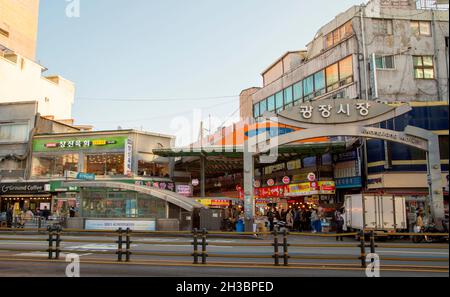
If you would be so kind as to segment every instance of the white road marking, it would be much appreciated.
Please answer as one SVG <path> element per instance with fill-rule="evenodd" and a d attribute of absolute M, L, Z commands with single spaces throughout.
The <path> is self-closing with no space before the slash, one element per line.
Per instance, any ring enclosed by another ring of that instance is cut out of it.
<path fill-rule="evenodd" d="M 48 253 L 44 252 L 30 252 L 28 253 L 22 253 L 16 254 L 13 256 L 17 256 L 34 257 L 43 257 L 47 258 L 48 257 Z M 85 256 L 92 255 L 92 253 L 86 253 L 82 254 L 79 254 L 80 257 Z M 60 253 L 60 257 L 64 257 L 68 254 L 64 253 Z"/>
<path fill-rule="evenodd" d="M 445 253 L 446 252 L 421 252 L 417 251 L 417 252 L 412 251 L 390 250 L 381 250 L 375 252 L 379 254 L 385 253 L 400 254 L 422 254 L 439 255 L 449 255 L 449 252 Z"/>

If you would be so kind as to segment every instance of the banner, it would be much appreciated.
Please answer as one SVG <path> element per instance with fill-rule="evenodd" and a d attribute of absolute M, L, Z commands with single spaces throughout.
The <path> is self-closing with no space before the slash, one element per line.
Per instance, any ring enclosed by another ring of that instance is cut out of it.
<path fill-rule="evenodd" d="M 33 139 L 33 152 L 44 152 L 67 151 L 92 150 L 104 150 L 117 149 L 124 150 L 127 143 L 127 137 L 121 136 L 111 137 L 96 136 L 92 137 L 69 137 L 58 139 Z"/>
<path fill-rule="evenodd" d="M 139 220 L 133 221 L 135 220 L 86 220 L 85 225 L 85 230 L 117 230 L 121 228 L 125 230 L 128 228 L 135 231 L 156 231 L 156 221 L 152 220 Z"/>

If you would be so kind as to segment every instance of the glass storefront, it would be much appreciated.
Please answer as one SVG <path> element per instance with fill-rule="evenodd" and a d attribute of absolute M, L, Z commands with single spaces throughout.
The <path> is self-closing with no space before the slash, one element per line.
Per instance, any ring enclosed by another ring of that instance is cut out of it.
<path fill-rule="evenodd" d="M 155 218 L 157 219 L 166 217 L 166 202 L 158 198 L 148 195 L 125 191 L 103 190 L 87 190 L 82 191 L 81 214 L 83 217 L 96 218 Z"/>
<path fill-rule="evenodd" d="M 124 153 L 103 153 L 101 154 L 87 154 L 84 158 L 85 171 L 90 174 L 94 174 L 98 176 L 107 176 L 124 175 Z"/>
<path fill-rule="evenodd" d="M 78 171 L 78 166 L 79 154 L 65 154 L 63 155 L 39 156 L 33 157 L 32 166 L 32 177 L 64 177 L 64 171 Z"/>

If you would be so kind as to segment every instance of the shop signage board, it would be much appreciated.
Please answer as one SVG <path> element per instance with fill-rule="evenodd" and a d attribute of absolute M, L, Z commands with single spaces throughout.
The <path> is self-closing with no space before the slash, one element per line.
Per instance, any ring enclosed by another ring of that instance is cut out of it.
<path fill-rule="evenodd" d="M 130 183 L 134 183 L 135 185 L 147 187 L 156 188 L 164 190 L 172 191 L 172 192 L 176 191 L 175 185 L 173 182 L 163 181 L 142 180 L 141 180 L 121 180 L 120 182 Z"/>
<path fill-rule="evenodd" d="M 125 147 L 124 166 L 124 173 L 127 177 L 128 176 L 132 174 L 132 164 L 133 146 L 132 139 L 128 138 L 127 139 Z"/>
<path fill-rule="evenodd" d="M 192 182 L 193 187 L 194 186 L 198 186 L 199 184 L 199 180 L 197 179 L 193 179 Z"/>
<path fill-rule="evenodd" d="M 289 176 L 285 176 L 285 178 L 284 176 L 282 180 L 283 182 L 283 183 L 287 185 L 288 184 L 290 183 L 290 179 Z"/>
<path fill-rule="evenodd" d="M 357 176 L 353 177 L 337 178 L 335 179 L 336 187 L 337 189 L 354 188 L 358 187 L 362 187 L 362 180 L 361 176 Z"/>
<path fill-rule="evenodd" d="M 309 173 L 307 176 L 308 181 L 312 182 L 316 180 L 316 176 L 315 173 Z"/>
<path fill-rule="evenodd" d="M 371 101 L 350 99 L 341 99 L 339 100 L 322 100 L 307 102 L 291 108 L 280 113 L 285 118 L 294 120 L 297 122 L 302 122 L 310 124 L 319 125 L 335 124 L 337 123 L 342 124 L 360 122 L 379 117 L 392 111 L 395 110 L 395 107 Z"/>
<path fill-rule="evenodd" d="M 96 178 L 95 174 L 92 174 L 79 172 L 77 175 L 76 179 L 83 180 L 92 181 L 96 179 Z"/>
<path fill-rule="evenodd" d="M 334 181 L 320 181 L 318 182 L 309 182 L 289 185 L 286 195 L 291 197 L 296 196 L 305 196 L 323 194 L 327 194 L 331 195 L 335 194 L 336 189 Z"/>
<path fill-rule="evenodd" d="M 107 220 L 109 219 L 99 220 L 87 219 L 85 223 L 85 230 L 117 230 L 121 228 L 125 230 L 128 228 L 134 231 L 156 231 L 156 221 L 152 220 Z"/>
<path fill-rule="evenodd" d="M 6 195 L 31 194 L 48 193 L 50 190 L 50 184 L 44 182 L 40 183 L 39 182 L 31 183 L 21 183 L 17 182 L 19 183 L 0 183 L 0 195 Z"/>
<path fill-rule="evenodd" d="M 254 187 L 257 188 L 261 187 L 261 181 L 259 180 L 255 180 L 254 183 Z"/>
<path fill-rule="evenodd" d="M 276 182 L 272 179 L 268 179 L 267 181 L 267 185 L 269 186 L 273 186 L 275 183 Z"/>
<path fill-rule="evenodd" d="M 192 196 L 192 187 L 189 185 L 177 185 L 176 188 L 176 192 L 179 194 L 187 197 Z"/>
<path fill-rule="evenodd" d="M 51 152 L 66 151 L 89 150 L 106 150 L 117 149 L 124 150 L 127 144 L 128 138 L 124 136 L 107 137 L 99 136 L 95 136 L 91 137 L 67 137 L 59 139 L 43 139 L 39 138 L 33 140 L 33 152 Z"/>
<path fill-rule="evenodd" d="M 282 186 L 278 186 L 266 187 L 254 189 L 255 195 L 255 197 L 262 198 L 284 197 L 287 194 L 288 190 L 288 186 L 284 185 Z"/>

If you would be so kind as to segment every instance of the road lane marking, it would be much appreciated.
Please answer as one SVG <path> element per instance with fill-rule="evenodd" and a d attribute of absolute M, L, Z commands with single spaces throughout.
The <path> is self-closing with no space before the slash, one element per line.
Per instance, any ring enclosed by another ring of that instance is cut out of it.
<path fill-rule="evenodd" d="M 449 253 L 439 252 L 422 252 L 416 251 L 418 252 L 411 251 L 389 250 L 380 250 L 375 252 L 380 254 L 384 253 L 401 254 L 422 254 L 439 255 L 449 255 Z"/>

